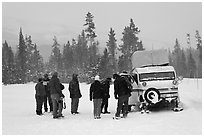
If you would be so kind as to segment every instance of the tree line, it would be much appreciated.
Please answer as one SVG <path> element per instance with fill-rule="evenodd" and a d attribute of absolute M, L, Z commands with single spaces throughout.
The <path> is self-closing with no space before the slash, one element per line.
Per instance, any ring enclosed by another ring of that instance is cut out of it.
<path fill-rule="evenodd" d="M 40 54 L 36 44 L 33 43 L 31 36 L 24 36 L 22 32 L 22 28 L 20 28 L 19 37 L 19 43 L 17 47 L 17 51 L 18 52 L 14 53 L 11 48 L 8 44 L 6 40 L 3 44 L 2 51 L 2 82 L 5 84 L 24 83 L 31 82 L 31 81 L 36 82 L 38 77 L 42 77 L 46 73 L 57 71 L 59 74 L 62 82 L 67 82 L 70 80 L 73 73 L 77 73 L 81 82 L 87 82 L 91 80 L 91 78 L 97 74 L 102 78 L 112 77 L 113 73 L 125 71 L 130 71 L 132 67 L 131 60 L 130 61 L 131 56 L 135 51 L 144 50 L 143 44 L 139 37 L 140 30 L 134 23 L 133 19 L 130 19 L 129 25 L 125 27 L 122 33 L 122 44 L 117 46 L 117 41 L 115 37 L 116 34 L 113 28 L 110 28 L 108 35 L 108 39 L 106 43 L 105 48 L 102 54 L 99 53 L 99 47 L 100 43 L 96 40 L 97 36 L 95 29 L 94 17 L 89 11 L 85 17 L 85 23 L 83 24 L 84 28 L 78 36 L 79 37 L 75 38 L 63 45 L 59 44 L 55 35 L 53 39 L 52 50 L 48 61 L 44 62 L 42 57 Z M 196 31 L 197 47 L 196 49 L 192 48 L 189 48 L 184 51 L 184 49 L 181 49 L 180 45 L 177 39 L 173 50 L 171 52 L 169 49 L 169 59 L 170 65 L 173 65 L 177 71 L 178 75 L 182 75 L 185 77 L 202 77 L 202 41 L 198 31 Z M 61 52 L 60 48 L 62 45 L 63 47 Z M 185 72 L 183 68 L 187 68 Z"/>
<path fill-rule="evenodd" d="M 196 45 L 191 45 L 190 33 L 187 33 L 187 39 L 186 44 L 188 48 L 182 49 L 178 39 L 176 39 L 173 51 L 170 51 L 169 49 L 169 64 L 173 66 L 176 69 L 177 75 L 180 75 L 187 78 L 202 78 L 202 40 L 198 30 L 197 29 L 195 33 Z"/>

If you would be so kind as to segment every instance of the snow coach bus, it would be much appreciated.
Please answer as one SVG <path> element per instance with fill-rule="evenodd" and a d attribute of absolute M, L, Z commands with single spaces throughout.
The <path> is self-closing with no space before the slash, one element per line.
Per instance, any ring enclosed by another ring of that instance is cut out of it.
<path fill-rule="evenodd" d="M 122 73 L 120 74 L 129 78 L 131 83 L 132 83 L 132 91 L 131 95 L 129 99 L 129 109 L 131 109 L 131 106 L 137 106 L 134 108 L 140 109 L 141 104 L 144 104 L 144 102 L 147 104 L 149 109 L 164 107 L 171 107 L 173 111 L 182 111 L 183 109 L 181 105 L 179 94 L 178 85 L 181 81 L 183 77 L 177 77 L 176 72 L 173 66 L 169 66 L 168 58 L 168 54 L 167 50 L 163 50 L 145 51 L 136 51 L 132 56 L 132 62 L 133 68 L 131 72 L 128 74 Z"/>

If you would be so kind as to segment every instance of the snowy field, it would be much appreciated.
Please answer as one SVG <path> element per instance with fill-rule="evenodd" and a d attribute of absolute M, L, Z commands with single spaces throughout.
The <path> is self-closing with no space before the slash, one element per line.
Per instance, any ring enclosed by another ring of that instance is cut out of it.
<path fill-rule="evenodd" d="M 113 85 L 111 85 L 111 97 L 109 101 L 109 110 L 112 114 L 102 114 L 102 120 L 94 120 L 92 112 L 93 112 L 93 104 L 89 100 L 89 87 L 91 86 L 84 83 L 80 83 L 80 88 L 83 96 L 80 100 L 79 109 L 80 115 L 70 115 L 70 100 L 68 90 L 68 84 L 64 84 L 66 89 L 62 90 L 66 97 L 66 102 L 67 108 L 62 111 L 65 117 L 64 119 L 53 119 L 50 113 L 46 113 L 42 116 L 37 116 L 35 113 L 35 102 L 34 95 L 35 93 L 34 88 L 35 84 L 31 83 L 23 85 L 10 85 L 6 86 L 2 85 L 2 134 L 5 135 L 202 135 L 202 80 L 184 79 L 179 87 L 181 100 L 184 105 L 184 110 L 181 112 L 174 112 L 170 110 L 162 110 L 158 112 L 153 112 L 149 114 L 141 114 L 138 112 L 131 112 L 126 119 L 117 120 L 113 120 L 112 118 L 116 110 L 116 105 L 117 103 L 113 96 Z"/>

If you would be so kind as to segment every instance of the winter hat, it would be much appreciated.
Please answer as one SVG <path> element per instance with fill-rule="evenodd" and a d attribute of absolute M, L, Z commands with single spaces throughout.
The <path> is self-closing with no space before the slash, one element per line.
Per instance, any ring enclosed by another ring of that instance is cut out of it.
<path fill-rule="evenodd" d="M 42 82 L 43 80 L 43 78 L 38 78 L 38 82 Z"/>
<path fill-rule="evenodd" d="M 113 75 L 113 79 L 115 79 L 121 76 L 116 73 L 114 74 Z"/>
<path fill-rule="evenodd" d="M 97 75 L 94 77 L 96 78 L 94 79 L 99 81 L 100 79 L 98 75 Z"/>

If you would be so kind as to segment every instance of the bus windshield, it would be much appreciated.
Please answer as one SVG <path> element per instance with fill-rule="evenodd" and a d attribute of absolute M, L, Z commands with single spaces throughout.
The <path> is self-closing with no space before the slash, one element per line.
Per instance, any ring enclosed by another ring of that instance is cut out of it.
<path fill-rule="evenodd" d="M 155 72 L 153 73 L 145 73 L 139 74 L 139 78 L 140 82 L 147 81 L 162 80 L 174 80 L 175 78 L 175 73 L 173 72 Z"/>

